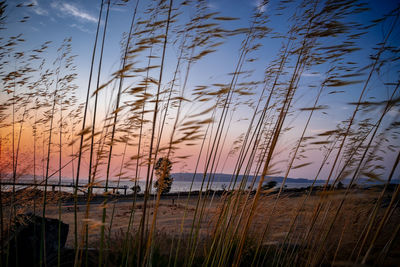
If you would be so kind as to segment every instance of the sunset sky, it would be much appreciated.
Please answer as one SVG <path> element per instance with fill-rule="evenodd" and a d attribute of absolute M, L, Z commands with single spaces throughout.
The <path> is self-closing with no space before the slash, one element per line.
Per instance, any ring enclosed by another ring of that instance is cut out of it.
<path fill-rule="evenodd" d="M 56 66 L 57 50 L 65 38 L 71 37 L 71 55 L 76 55 L 73 62 L 77 75 L 75 80 L 77 105 L 85 102 L 92 53 L 101 1 L 72 1 L 35 0 L 31 1 L 9 1 L 4 28 L 0 34 L 5 40 L 21 33 L 25 41 L 18 45 L 15 51 L 31 51 L 39 48 L 45 41 L 51 41 L 49 47 L 42 55 L 47 69 Z M 238 20 L 216 20 L 223 27 L 230 30 L 251 26 L 255 11 L 268 16 L 265 26 L 271 29 L 264 38 L 254 42 L 261 44 L 257 50 L 249 52 L 237 83 L 260 82 L 245 89 L 252 94 L 234 95 L 232 107 L 228 112 L 227 121 L 222 134 L 221 158 L 215 172 L 230 173 L 234 171 L 237 155 L 232 152 L 237 140 L 245 135 L 256 104 L 262 92 L 265 71 L 279 55 L 281 48 L 287 41 L 291 15 L 296 11 L 300 1 L 294 1 L 279 15 L 279 5 L 274 1 L 261 7 L 261 1 L 215 0 L 205 2 L 208 12 L 219 12 L 219 17 L 234 17 Z M 359 50 L 345 56 L 338 65 L 352 66 L 355 75 L 349 79 L 361 82 L 340 86 L 328 86 L 323 90 L 318 104 L 327 108 L 315 111 L 305 136 L 315 136 L 326 131 L 335 130 L 340 122 L 344 126 L 352 114 L 359 97 L 369 73 L 370 68 L 380 43 L 384 41 L 395 19 L 391 17 L 385 21 L 365 30 L 365 34 L 353 38 Z M 183 96 L 191 101 L 183 101 L 180 118 L 182 124 L 192 116 L 214 106 L 216 98 L 206 102 L 193 101 L 195 89 L 201 86 L 208 86 L 206 90 L 217 91 L 219 84 L 229 84 L 238 61 L 245 34 L 239 34 L 215 40 L 222 43 L 214 51 L 192 64 Z M 275 152 L 274 161 L 277 175 L 283 175 L 294 148 L 298 141 L 310 111 L 300 109 L 313 106 L 321 83 L 327 78 L 326 73 L 334 65 L 327 63 L 307 66 L 303 71 L 286 120 L 283 128 L 288 130 L 280 136 Z M 129 28 L 137 1 L 111 1 L 99 85 L 107 83 L 121 67 L 122 41 Z M 386 45 L 394 48 L 390 55 L 383 53 L 382 58 L 387 58 L 378 71 L 373 72 L 362 101 L 380 102 L 390 99 L 399 77 L 400 62 L 395 58 L 399 56 L 400 33 L 397 20 L 397 26 L 388 39 Z M 181 6 L 182 1 L 174 0 L 172 14 L 177 15 L 176 20 L 171 26 L 171 37 L 168 41 L 165 57 L 164 73 L 161 90 L 166 90 L 171 84 L 180 51 L 182 25 L 197 13 L 194 6 Z M 24 122 L 21 138 L 20 172 L 32 173 L 33 136 L 32 132 L 35 116 L 31 109 Z M 194 145 L 180 144 L 174 154 L 175 160 L 172 172 L 194 172 L 202 138 L 197 138 Z M 311 146 L 305 146 L 302 159 L 297 159 L 293 166 L 311 162 L 312 164 L 291 171 L 288 177 L 314 178 L 323 157 L 323 149 Z M 385 0 L 381 1 L 367 1 L 370 9 L 361 14 L 355 14 L 345 21 L 354 21 L 360 25 L 367 26 L 400 5 L 398 1 Z M 99 93 L 96 127 L 103 127 L 105 117 L 113 115 L 118 81 L 114 80 Z M 72 152 L 76 153 L 79 146 L 79 138 L 76 134 L 80 131 L 82 123 L 66 116 L 65 123 L 74 128 L 65 129 L 62 159 L 62 166 L 70 161 Z M 399 141 L 395 135 L 396 129 L 392 129 L 381 148 L 386 152 L 381 163 L 384 169 L 378 171 L 384 179 L 390 171 L 398 151 Z M 12 126 L 6 126 L 0 130 L 3 151 L 1 157 L 3 172 L 10 172 L 12 161 Z M 376 123 L 383 110 L 382 105 L 359 111 L 356 117 L 356 124 L 368 117 L 371 124 Z M 161 147 L 167 146 L 177 110 L 176 105 L 170 108 L 166 117 L 167 122 L 161 140 Z M 37 146 L 37 173 L 43 174 L 43 160 L 47 152 L 46 138 L 39 137 Z M 115 146 L 111 172 L 113 177 L 119 173 L 124 146 L 121 142 Z M 58 131 L 55 125 L 51 154 L 51 173 L 58 168 Z M 385 117 L 380 128 L 379 134 L 392 123 L 398 121 L 400 116 L 398 103 Z M 137 131 L 131 133 L 124 164 L 137 153 Z M 182 64 L 179 69 L 173 94 L 177 97 L 185 81 L 186 63 Z M 148 19 L 149 13 L 145 11 L 153 2 L 140 0 L 135 21 Z M 341 44 L 346 41 L 342 37 L 330 36 L 315 45 L 327 47 Z M 91 87 L 91 96 L 95 89 L 98 72 L 100 42 L 98 44 Z M 292 54 L 281 78 L 287 82 L 295 64 L 295 58 Z M 3 67 L 1 76 L 19 67 L 20 61 L 11 59 Z M 121 101 L 125 118 L 129 116 L 129 101 L 133 101 L 134 97 L 123 94 Z M 147 51 L 132 59 L 138 68 L 147 66 Z M 63 169 L 62 177 L 74 177 L 76 169 L 76 160 Z M 123 89 L 137 86 L 142 77 L 125 78 Z M 162 42 L 154 47 L 154 65 L 160 65 Z M 13 93 L 1 87 L 0 97 L 2 105 L 10 100 Z M 87 127 L 93 123 L 94 96 L 90 100 Z M 145 134 L 143 151 L 147 151 L 151 128 L 149 123 L 144 130 Z M 87 151 L 82 158 L 82 177 L 87 177 L 88 157 Z M 103 6 L 99 37 L 103 34 L 107 5 Z M 202 173 L 206 160 L 206 145 L 197 171 Z M 135 169 L 133 159 L 132 164 L 123 168 L 126 176 L 131 176 Z M 4 113 L 6 122 L 12 121 L 12 110 L 9 105 Z M 148 120 L 152 119 L 153 102 L 149 102 L 146 115 Z M 44 123 L 38 126 L 38 131 L 46 134 L 50 124 Z M 330 165 L 326 165 L 319 179 L 325 179 L 330 170 Z M 21 84 L 15 91 L 17 95 L 29 90 Z M 159 67 L 150 71 L 152 77 L 158 79 Z M 16 123 L 14 138 L 18 138 L 20 123 Z M 205 134 L 207 124 L 199 127 L 199 134 Z M 206 120 L 212 113 L 210 112 L 195 119 Z M 105 163 L 99 167 L 100 176 L 104 175 Z M 17 122 L 23 113 L 22 109 L 17 112 Z M 95 141 L 99 141 L 103 132 L 99 131 Z M 146 168 L 142 168 L 140 177 L 144 177 Z M 122 119 L 116 130 L 123 129 Z M 352 130 L 357 132 L 359 125 L 353 125 Z M 51 106 L 52 100 L 50 92 L 47 98 Z M 393 151 L 385 149 L 389 145 L 393 145 Z M 265 93 L 261 103 L 264 104 L 267 98 Z M 166 18 L 166 14 L 161 13 L 159 19 Z M 33 105 L 34 96 L 27 101 Z M 34 72 L 32 80 L 40 74 Z M 54 84 L 48 87 L 53 93 Z M 316 48 L 315 52 L 327 53 Z M 158 114 L 157 123 L 163 118 Z M 74 146 L 67 145 L 74 139 Z M 398 91 L 393 99 L 400 97 Z M 178 156 L 191 156 L 184 159 Z M 39 66 L 39 61 L 33 65 Z"/>

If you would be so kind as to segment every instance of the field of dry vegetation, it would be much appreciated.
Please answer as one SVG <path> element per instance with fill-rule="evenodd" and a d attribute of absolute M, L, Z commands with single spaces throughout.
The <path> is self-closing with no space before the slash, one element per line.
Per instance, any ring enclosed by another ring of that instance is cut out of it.
<path fill-rule="evenodd" d="M 21 32 L 10 32 L 14 24 L 30 24 L 29 10 L 38 10 L 38 1 L 26 2 L 0 1 L 0 196 L 1 266 L 93 266 L 398 266 L 400 259 L 399 161 L 400 87 L 400 5 L 392 3 L 386 12 L 370 10 L 375 1 L 338 0 L 258 1 L 246 19 L 231 16 L 228 9 L 216 11 L 208 0 L 163 0 L 147 1 L 97 0 L 91 12 L 98 12 L 96 32 L 91 37 L 92 46 L 87 71 L 75 63 L 83 55 L 75 55 L 74 39 L 67 36 L 60 45 L 44 34 L 38 36 L 43 44 L 33 48 Z M 193 174 L 192 186 L 198 173 L 203 177 L 200 192 L 165 193 L 179 167 Z M 128 10 L 129 21 L 120 40 L 108 40 L 114 29 L 112 12 L 115 8 Z M 127 196 L 112 194 L 111 185 L 129 181 L 135 187 L 139 180 L 146 182 L 140 193 L 132 190 Z M 310 187 L 289 191 L 285 186 L 286 178 L 303 176 L 313 181 Z M 120 57 L 111 72 L 106 60 L 110 41 L 119 42 Z M 210 190 L 216 173 L 231 173 L 231 181 L 220 191 Z M 284 181 L 273 189 L 265 186 L 275 174 L 282 176 Z M 22 189 L 17 183 L 26 182 L 27 174 L 34 185 Z M 95 186 L 104 186 L 105 194 L 94 193 Z M 62 190 L 72 180 L 71 192 Z M 213 72 L 222 67 L 223 76 Z M 319 180 L 325 181 L 322 186 L 315 184 Z M 152 192 L 156 181 L 158 189 Z"/>

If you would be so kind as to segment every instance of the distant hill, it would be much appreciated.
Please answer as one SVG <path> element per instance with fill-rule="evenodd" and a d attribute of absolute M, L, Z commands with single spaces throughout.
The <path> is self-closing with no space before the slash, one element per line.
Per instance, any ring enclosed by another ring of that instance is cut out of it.
<path fill-rule="evenodd" d="M 191 182 L 193 178 L 194 173 L 175 173 L 171 174 L 174 179 L 174 182 Z M 231 181 L 233 174 L 228 174 L 218 173 L 213 175 L 213 182 L 229 183 Z M 384 184 L 386 181 L 375 181 L 365 178 L 359 178 L 356 183 L 360 185 L 369 185 Z M 307 186 L 311 184 L 314 180 L 303 178 L 287 178 L 286 183 L 303 183 Z M 24 174 L 22 175 L 17 175 L 17 180 L 21 182 L 22 181 L 34 181 L 33 175 L 29 174 Z M 278 184 L 283 182 L 284 177 L 280 176 L 268 176 L 265 180 L 265 182 L 272 181 L 276 181 Z M 4 173 L 1 175 L 2 181 L 12 181 L 12 174 L 6 174 Z M 67 177 L 62 177 L 62 184 L 69 184 L 76 181 L 71 178 Z M 204 173 L 197 173 L 195 176 L 195 182 L 202 182 Z M 59 178 L 54 176 L 49 179 L 49 183 L 57 183 Z M 80 178 L 80 184 L 87 184 L 87 178 Z M 400 179 L 393 179 L 390 183 L 396 184 L 400 184 Z M 318 185 L 325 183 L 325 180 L 317 180 L 316 183 Z M 341 181 L 345 184 L 349 184 L 350 179 L 348 178 Z M 242 181 L 244 175 L 239 175 L 237 181 L 238 182 Z M 43 180 L 43 177 L 39 176 L 36 176 L 37 181 Z M 254 176 L 250 175 L 247 180 L 251 182 Z M 261 177 L 257 175 L 256 182 L 258 182 Z M 110 182 L 114 182 L 117 180 L 111 178 Z M 209 174 L 208 174 L 205 180 L 207 183 Z M 145 179 L 140 179 L 141 181 L 145 181 Z M 101 180 L 100 178 L 97 179 Z"/>
<path fill-rule="evenodd" d="M 191 182 L 193 178 L 194 173 L 173 173 L 172 176 L 174 179 L 174 181 L 181 182 Z M 232 178 L 233 174 L 225 174 L 220 173 L 216 174 L 213 174 L 213 181 L 216 182 L 230 182 Z M 286 182 L 293 183 L 312 183 L 313 181 L 308 179 L 302 178 L 287 178 Z M 275 181 L 279 183 L 283 181 L 284 177 L 278 176 L 269 176 L 264 180 L 267 181 Z M 204 174 L 200 173 L 196 173 L 194 182 L 201 182 L 203 179 Z M 243 175 L 239 175 L 237 180 L 238 182 L 242 181 L 243 177 Z M 252 181 L 254 177 L 255 176 L 249 176 L 247 181 Z M 261 176 L 257 176 L 256 181 L 258 182 Z M 318 180 L 317 183 L 321 183 L 325 181 L 322 180 Z M 209 175 L 208 173 L 205 181 L 208 181 Z"/>
<path fill-rule="evenodd" d="M 176 182 L 191 182 L 193 178 L 194 173 L 173 173 L 172 176 Z M 219 174 L 213 174 L 213 182 L 220 182 L 229 183 L 234 175 L 230 174 L 217 173 Z M 308 185 L 312 184 L 313 180 L 304 178 L 287 178 L 286 183 L 303 183 Z M 375 181 L 365 178 L 359 178 L 356 183 L 361 185 L 362 184 L 367 185 L 382 184 L 385 182 Z M 266 176 L 265 182 L 271 181 L 275 181 L 278 183 L 282 183 L 284 178 L 285 177 L 279 176 Z M 202 182 L 204 174 L 202 173 L 196 173 L 194 181 L 197 182 Z M 350 183 L 350 179 L 347 178 L 342 181 L 345 185 Z M 316 183 L 320 185 L 325 183 L 325 180 L 317 180 Z M 243 180 L 243 175 L 239 175 L 237 181 L 239 182 Z M 251 182 L 254 176 L 250 175 L 247 180 Z M 400 183 L 400 180 L 392 180 L 392 183 L 396 183 L 396 184 Z M 258 182 L 261 177 L 257 175 L 256 182 Z M 209 177 L 208 173 L 205 181 L 207 182 Z"/>

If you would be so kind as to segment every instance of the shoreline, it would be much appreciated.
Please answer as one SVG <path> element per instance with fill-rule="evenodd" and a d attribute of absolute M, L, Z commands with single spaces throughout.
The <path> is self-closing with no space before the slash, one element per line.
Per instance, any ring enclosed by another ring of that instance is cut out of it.
<path fill-rule="evenodd" d="M 226 195 L 230 195 L 238 190 L 216 190 L 208 189 L 210 190 L 202 191 L 197 190 L 189 192 L 188 191 L 178 192 L 172 192 L 161 195 L 161 199 L 168 199 L 184 197 L 198 197 L 200 193 L 204 196 L 216 196 L 220 197 Z M 117 194 L 109 192 L 108 194 L 104 194 L 93 193 L 92 196 L 91 202 L 100 202 L 107 199 L 111 201 L 122 201 L 131 200 L 135 197 L 135 193 L 123 194 Z M 281 193 L 281 196 L 296 197 L 306 194 L 311 190 L 311 186 L 295 188 L 284 188 Z M 51 197 L 61 197 L 63 203 L 74 203 L 74 194 L 72 193 L 61 191 L 55 191 L 47 191 L 47 195 Z M 18 195 L 23 194 L 27 197 L 37 197 L 42 195 L 43 191 L 39 189 L 25 188 L 21 188 L 14 193 Z M 363 191 L 372 190 L 382 190 L 386 185 L 382 184 L 380 185 L 375 185 L 360 187 L 355 185 L 351 190 Z M 275 187 L 267 190 L 262 190 L 261 195 L 264 196 L 270 196 L 278 194 L 280 187 Z M 314 195 L 324 191 L 322 186 L 314 186 L 310 195 Z M 392 183 L 387 186 L 386 192 L 393 192 L 398 185 L 400 184 Z M 78 194 L 78 202 L 87 201 L 87 194 Z M 2 198 L 5 199 L 9 198 L 13 193 L 9 191 L 2 191 Z M 144 196 L 144 193 L 136 193 L 136 200 L 143 200 Z M 347 189 L 347 187 L 335 188 L 334 192 Z M 148 198 L 153 198 L 157 196 L 157 194 L 151 193 Z M 249 195 L 251 196 L 255 194 L 257 190 L 252 190 Z M 244 193 L 248 194 L 250 190 L 243 190 Z M 328 186 L 326 191 L 332 191 Z"/>

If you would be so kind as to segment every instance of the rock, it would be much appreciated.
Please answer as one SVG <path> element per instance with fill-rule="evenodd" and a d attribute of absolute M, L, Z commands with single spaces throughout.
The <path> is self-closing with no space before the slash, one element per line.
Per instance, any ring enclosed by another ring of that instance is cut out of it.
<path fill-rule="evenodd" d="M 19 215 L 16 220 L 14 231 L 9 240 L 9 253 L 8 266 L 30 266 L 39 265 L 40 258 L 42 227 L 44 221 L 45 233 L 45 259 L 51 259 L 58 255 L 59 239 L 60 239 L 60 250 L 64 248 L 67 238 L 69 229 L 69 225 L 62 222 L 56 219 L 45 218 L 28 213 L 24 215 Z M 59 236 L 59 226 L 60 228 L 60 238 Z"/>

